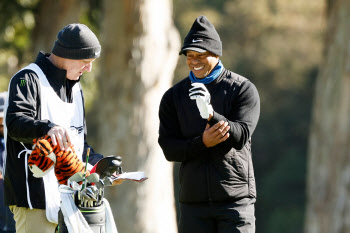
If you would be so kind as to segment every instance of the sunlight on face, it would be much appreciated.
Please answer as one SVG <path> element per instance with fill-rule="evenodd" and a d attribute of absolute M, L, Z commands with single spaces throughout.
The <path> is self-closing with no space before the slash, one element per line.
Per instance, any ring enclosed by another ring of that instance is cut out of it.
<path fill-rule="evenodd" d="M 188 50 L 186 54 L 187 59 L 186 62 L 189 68 L 197 78 L 204 78 L 211 73 L 211 72 L 219 62 L 219 56 L 207 51 L 208 52 L 200 53 L 195 51 L 189 50 Z"/>
<path fill-rule="evenodd" d="M 65 59 L 63 66 L 63 70 L 64 68 L 67 72 L 67 76 L 66 78 L 70 80 L 78 80 L 83 73 L 86 72 L 91 72 L 92 66 L 92 62 L 96 59 L 92 58 L 90 59 L 79 60 Z"/>

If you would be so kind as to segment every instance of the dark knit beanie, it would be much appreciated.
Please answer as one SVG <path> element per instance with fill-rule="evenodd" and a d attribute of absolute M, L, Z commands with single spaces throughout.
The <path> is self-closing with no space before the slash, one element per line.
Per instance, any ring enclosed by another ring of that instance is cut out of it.
<path fill-rule="evenodd" d="M 86 25 L 80 24 L 70 24 L 63 28 L 57 35 L 57 39 L 52 49 L 52 53 L 59 57 L 77 60 L 87 59 L 94 58 L 99 58 L 101 50 L 101 46 L 96 36 Z"/>
<path fill-rule="evenodd" d="M 183 46 L 180 51 L 179 55 L 184 54 L 186 55 L 186 50 L 191 50 L 196 51 L 202 53 L 208 51 L 220 56 L 222 56 L 222 43 L 219 35 L 214 27 L 208 19 L 204 16 L 198 16 L 194 22 L 189 32 L 184 40 Z"/>

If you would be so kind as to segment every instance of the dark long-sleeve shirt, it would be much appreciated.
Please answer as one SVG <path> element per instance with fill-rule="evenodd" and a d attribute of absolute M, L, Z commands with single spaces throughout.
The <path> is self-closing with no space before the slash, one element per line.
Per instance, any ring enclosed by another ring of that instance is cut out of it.
<path fill-rule="evenodd" d="M 206 86 L 211 96 L 211 101 L 214 111 L 214 115 L 211 124 L 224 120 L 228 123 L 230 127 L 228 140 L 208 149 L 202 142 L 202 137 L 207 121 L 201 118 L 195 101 L 191 100 L 188 95 L 191 83 L 188 77 L 172 87 L 163 96 L 159 110 L 160 125 L 158 141 L 167 160 L 172 161 L 182 162 L 180 170 L 180 182 L 181 186 L 180 197 L 180 202 L 193 202 L 220 201 L 245 197 L 255 197 L 255 181 L 251 157 L 251 137 L 258 122 L 260 111 L 260 102 L 258 92 L 254 85 L 247 79 L 228 70 L 224 69 L 218 78 Z"/>

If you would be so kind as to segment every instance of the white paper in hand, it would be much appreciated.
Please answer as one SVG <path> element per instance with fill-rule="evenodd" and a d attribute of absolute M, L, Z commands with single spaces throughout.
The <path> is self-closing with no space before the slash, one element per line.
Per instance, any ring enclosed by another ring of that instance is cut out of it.
<path fill-rule="evenodd" d="M 148 179 L 143 172 L 137 171 L 139 172 L 126 172 L 112 177 L 113 181 L 122 179 L 125 180 L 131 180 L 139 182 L 143 182 L 143 181 Z"/>

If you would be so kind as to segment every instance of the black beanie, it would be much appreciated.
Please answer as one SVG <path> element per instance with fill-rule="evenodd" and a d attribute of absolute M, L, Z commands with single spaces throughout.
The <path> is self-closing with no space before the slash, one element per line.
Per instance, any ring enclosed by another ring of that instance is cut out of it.
<path fill-rule="evenodd" d="M 99 58 L 101 50 L 101 46 L 96 36 L 86 25 L 80 24 L 70 24 L 63 28 L 57 35 L 57 39 L 52 49 L 52 53 L 59 57 L 77 60 L 87 59 L 94 58 Z"/>
<path fill-rule="evenodd" d="M 222 44 L 219 35 L 214 27 L 208 19 L 204 16 L 198 16 L 194 22 L 189 32 L 184 40 L 183 46 L 180 51 L 179 55 L 184 54 L 186 55 L 186 50 L 191 50 L 196 51 L 202 53 L 208 51 L 220 56 L 222 56 Z"/>

